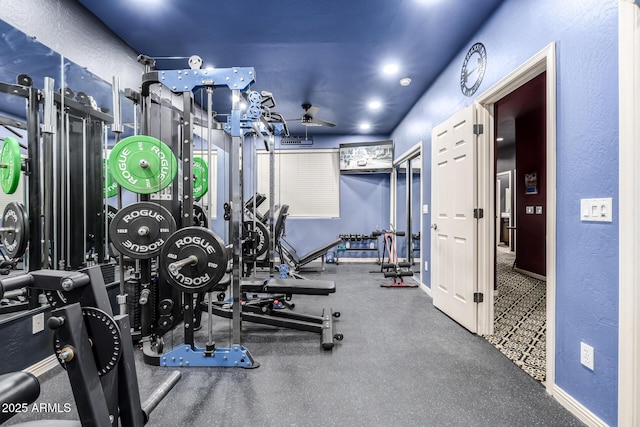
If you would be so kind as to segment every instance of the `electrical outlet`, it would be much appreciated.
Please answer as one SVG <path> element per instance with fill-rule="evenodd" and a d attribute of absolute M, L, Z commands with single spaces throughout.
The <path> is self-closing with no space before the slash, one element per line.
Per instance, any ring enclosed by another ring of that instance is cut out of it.
<path fill-rule="evenodd" d="M 594 370 L 594 348 L 588 345 L 581 341 L 580 348 L 580 358 L 581 364 L 590 369 L 590 370 Z"/>
<path fill-rule="evenodd" d="M 44 330 L 44 313 L 40 313 L 38 314 L 33 316 L 32 319 L 32 334 L 36 334 Z"/>

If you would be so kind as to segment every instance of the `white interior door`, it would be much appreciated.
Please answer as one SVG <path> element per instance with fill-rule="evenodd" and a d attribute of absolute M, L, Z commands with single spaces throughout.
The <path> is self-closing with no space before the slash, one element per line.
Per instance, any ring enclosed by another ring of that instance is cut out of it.
<path fill-rule="evenodd" d="M 477 221 L 474 217 L 474 209 L 477 205 L 476 152 L 476 136 L 473 129 L 476 117 L 476 108 L 472 104 L 432 130 L 432 138 L 432 268 L 432 282 L 431 286 L 434 305 L 463 326 L 473 332 L 477 332 L 477 305 L 474 301 L 474 294 L 477 290 Z"/>

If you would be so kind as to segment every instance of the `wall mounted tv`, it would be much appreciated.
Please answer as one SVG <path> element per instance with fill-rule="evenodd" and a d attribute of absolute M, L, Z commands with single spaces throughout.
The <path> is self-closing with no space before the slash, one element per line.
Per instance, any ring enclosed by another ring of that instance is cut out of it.
<path fill-rule="evenodd" d="M 341 173 L 374 173 L 391 172 L 393 164 L 393 140 L 382 141 L 344 144 L 340 144 L 339 148 L 340 160 L 340 169 Z"/>

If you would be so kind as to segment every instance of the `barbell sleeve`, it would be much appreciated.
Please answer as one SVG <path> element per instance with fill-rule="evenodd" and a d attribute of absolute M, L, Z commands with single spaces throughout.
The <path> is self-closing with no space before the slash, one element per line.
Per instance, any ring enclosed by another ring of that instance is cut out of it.
<path fill-rule="evenodd" d="M 186 258 L 182 260 L 176 261 L 168 265 L 169 271 L 174 274 L 183 267 L 190 265 L 192 265 L 197 264 L 198 260 L 198 259 L 195 255 L 191 255 Z"/>

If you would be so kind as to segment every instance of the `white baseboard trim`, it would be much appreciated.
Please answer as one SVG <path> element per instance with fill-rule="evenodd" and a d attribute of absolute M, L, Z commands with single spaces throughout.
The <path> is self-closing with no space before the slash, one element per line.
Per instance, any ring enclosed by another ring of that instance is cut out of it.
<path fill-rule="evenodd" d="M 525 270 L 515 267 L 513 270 L 524 275 L 526 275 L 539 280 L 546 282 L 546 277 L 539 274 L 535 273 Z"/>
<path fill-rule="evenodd" d="M 59 365 L 55 354 L 54 354 L 30 366 L 23 370 L 23 372 L 28 372 L 38 377 Z"/>
<path fill-rule="evenodd" d="M 419 286 L 420 289 L 426 293 L 427 293 L 428 296 L 432 297 L 431 290 L 431 289 L 424 284 L 422 283 L 420 283 Z"/>
<path fill-rule="evenodd" d="M 560 404 L 588 426 L 593 427 L 604 427 L 608 426 L 607 424 L 581 404 L 557 385 L 553 385 L 551 394 Z"/>
<path fill-rule="evenodd" d="M 339 264 L 348 263 L 372 263 L 376 264 L 377 258 L 353 258 L 345 257 L 339 259 Z"/>

